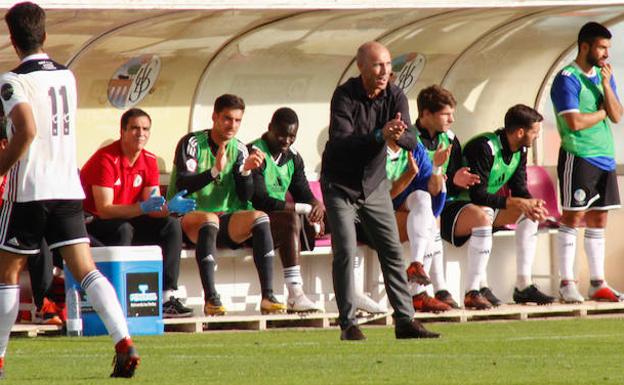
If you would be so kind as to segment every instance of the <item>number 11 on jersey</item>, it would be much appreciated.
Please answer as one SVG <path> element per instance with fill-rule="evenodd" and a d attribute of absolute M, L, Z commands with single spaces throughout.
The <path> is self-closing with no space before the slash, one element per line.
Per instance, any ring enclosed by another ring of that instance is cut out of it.
<path fill-rule="evenodd" d="M 69 135 L 69 109 L 67 97 L 67 91 L 65 86 L 61 86 L 57 93 L 56 87 L 50 87 L 48 94 L 50 97 L 52 117 L 52 136 L 59 136 L 60 125 L 62 124 L 62 129 L 63 135 Z M 59 103 L 62 107 L 63 110 L 59 111 Z M 60 96 L 61 103 L 57 102 Z"/>

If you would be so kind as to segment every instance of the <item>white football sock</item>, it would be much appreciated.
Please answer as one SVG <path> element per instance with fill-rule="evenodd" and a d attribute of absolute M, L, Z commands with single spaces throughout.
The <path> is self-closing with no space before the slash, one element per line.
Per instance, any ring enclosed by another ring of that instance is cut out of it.
<path fill-rule="evenodd" d="M 283 268 L 284 282 L 285 282 L 291 297 L 296 297 L 303 294 L 301 270 L 300 265 L 296 265 L 289 267 Z"/>
<path fill-rule="evenodd" d="M 468 274 L 466 285 L 466 291 L 479 290 L 481 286 L 483 273 L 486 269 L 491 251 L 492 243 L 492 230 L 491 226 L 474 227 L 471 232 L 471 236 L 468 242 Z"/>
<path fill-rule="evenodd" d="M 559 256 L 559 271 L 561 280 L 574 280 L 574 266 L 576 250 L 577 230 L 573 228 L 561 224 L 558 231 L 556 241 L 557 239 L 557 252 Z"/>
<path fill-rule="evenodd" d="M 19 308 L 19 285 L 14 285 L 0 284 L 0 357 L 4 357 L 6 352 L 11 330 L 16 320 Z"/>
<path fill-rule="evenodd" d="M 604 228 L 586 228 L 584 235 L 584 246 L 588 261 L 590 277 L 590 280 L 604 280 L 605 246 Z"/>
<path fill-rule="evenodd" d="M 488 287 L 487 262 L 482 265 L 482 270 L 480 273 L 480 278 L 479 287 L 481 288 Z M 482 207 L 481 209 L 486 213 L 489 219 L 490 227 L 493 223 L 495 218 L 495 210 L 490 207 Z M 490 244 L 490 252 L 488 255 L 488 260 L 489 262 L 489 257 L 491 253 L 491 242 Z M 490 236 L 491 239 L 491 233 Z"/>
<path fill-rule="evenodd" d="M 410 261 L 423 263 L 424 256 L 428 245 L 431 233 L 431 226 L 433 215 L 431 207 L 431 196 L 425 191 L 418 190 L 411 193 L 406 200 L 406 205 L 409 211 L 406 221 L 407 231 L 410 244 Z"/>
<path fill-rule="evenodd" d="M 130 337 L 127 324 L 115 290 L 108 280 L 96 269 L 86 274 L 81 283 L 82 288 L 85 290 L 91 304 L 103 322 L 109 334 L 112 338 L 115 344 L 126 337 Z"/>
<path fill-rule="evenodd" d="M 432 255 L 432 263 L 429 275 L 435 291 L 448 290 L 445 278 L 444 265 L 444 257 L 442 241 L 439 229 L 435 228 L 433 237 L 433 241 L 430 244 L 429 251 Z"/>
<path fill-rule="evenodd" d="M 537 240 L 538 222 L 531 220 L 522 214 L 517 223 L 515 238 L 516 246 L 516 268 L 517 278 L 516 285 L 517 289 L 522 290 L 532 284 L 532 268 L 536 250 Z"/>

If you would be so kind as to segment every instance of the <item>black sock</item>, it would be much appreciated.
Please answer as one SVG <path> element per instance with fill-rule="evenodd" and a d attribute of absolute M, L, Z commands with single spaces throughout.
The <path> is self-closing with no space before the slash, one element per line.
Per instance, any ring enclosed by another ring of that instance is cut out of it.
<path fill-rule="evenodd" d="M 252 229 L 253 259 L 258 272 L 262 293 L 262 297 L 265 298 L 273 294 L 273 267 L 274 253 L 269 218 L 264 216 L 255 220 Z"/>
<path fill-rule="evenodd" d="M 215 286 L 214 272 L 215 268 L 216 240 L 219 227 L 214 223 L 210 222 L 199 228 L 195 254 L 204 294 L 205 300 L 217 294 Z"/>

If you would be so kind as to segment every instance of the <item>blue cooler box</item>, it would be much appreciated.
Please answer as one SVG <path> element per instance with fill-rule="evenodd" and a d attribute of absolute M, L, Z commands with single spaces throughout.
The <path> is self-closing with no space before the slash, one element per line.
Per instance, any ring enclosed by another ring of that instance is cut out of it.
<path fill-rule="evenodd" d="M 162 317 L 162 253 L 159 246 L 133 246 L 131 247 L 97 247 L 91 248 L 94 261 L 100 272 L 108 278 L 115 290 L 128 324 L 130 335 L 146 335 L 163 334 L 164 328 Z M 105 326 L 90 304 L 85 292 L 75 280 L 65 264 L 65 291 L 72 285 L 79 289 L 81 301 L 81 311 L 83 323 L 83 335 L 90 336 L 108 334 Z"/>

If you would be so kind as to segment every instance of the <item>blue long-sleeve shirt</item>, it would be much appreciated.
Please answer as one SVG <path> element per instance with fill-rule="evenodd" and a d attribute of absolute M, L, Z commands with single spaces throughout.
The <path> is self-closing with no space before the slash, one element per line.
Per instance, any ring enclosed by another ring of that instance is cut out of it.
<path fill-rule="evenodd" d="M 393 206 L 395 210 L 400 207 L 411 193 L 417 190 L 428 191 L 428 183 L 433 171 L 433 167 L 423 143 L 418 142 L 417 146 L 411 151 L 419 170 L 417 175 L 412 180 L 406 188 L 393 199 Z M 435 217 L 439 216 L 444 206 L 446 195 L 446 190 L 444 189 L 437 195 L 432 197 L 432 208 Z"/>

